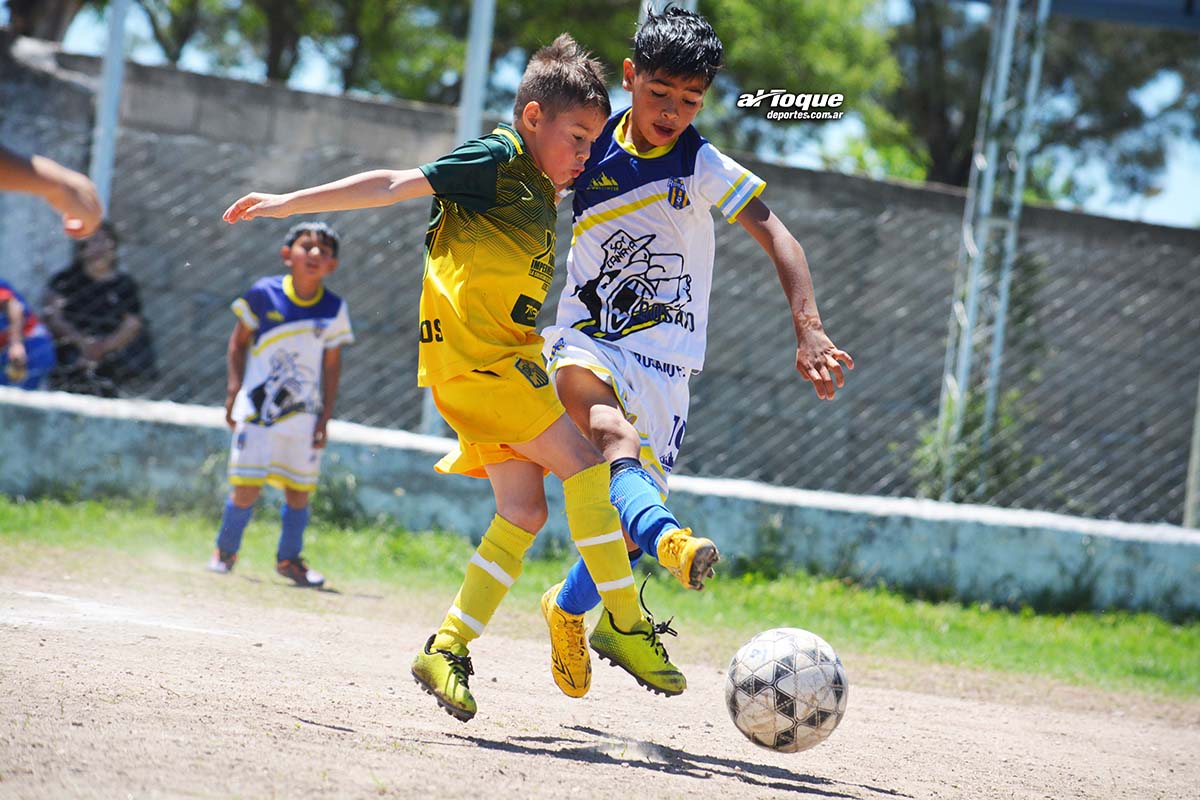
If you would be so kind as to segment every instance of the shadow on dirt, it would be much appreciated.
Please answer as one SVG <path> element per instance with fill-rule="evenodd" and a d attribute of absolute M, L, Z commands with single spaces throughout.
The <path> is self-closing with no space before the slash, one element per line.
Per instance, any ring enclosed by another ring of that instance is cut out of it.
<path fill-rule="evenodd" d="M 650 742 L 615 737 L 593 728 L 582 726 L 564 726 L 564 730 L 576 733 L 578 737 L 548 736 L 519 736 L 498 740 L 452 734 L 446 736 L 487 749 L 527 756 L 545 756 L 584 763 L 620 765 L 675 775 L 683 775 L 702 780 L 720 777 L 768 789 L 854 800 L 878 797 L 907 798 L 911 795 L 868 785 L 847 784 L 770 765 L 696 754 Z"/>

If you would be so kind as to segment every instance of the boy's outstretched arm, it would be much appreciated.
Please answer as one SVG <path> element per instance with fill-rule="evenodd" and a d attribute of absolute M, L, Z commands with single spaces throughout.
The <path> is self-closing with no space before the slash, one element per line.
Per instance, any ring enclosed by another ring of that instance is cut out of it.
<path fill-rule="evenodd" d="M 64 232 L 72 238 L 83 239 L 94 233 L 103 218 L 103 208 L 95 186 L 88 177 L 43 156 L 25 156 L 0 146 L 0 190 L 23 192 L 39 196 L 62 214 Z"/>
<path fill-rule="evenodd" d="M 259 217 L 283 218 L 294 215 L 358 209 L 385 206 L 408 199 L 432 195 L 434 190 L 422 172 L 415 168 L 406 170 L 375 170 L 357 174 L 332 182 L 283 194 L 251 193 L 240 198 L 224 212 L 223 219 L 230 224 Z"/>
<path fill-rule="evenodd" d="M 841 363 L 851 370 L 855 366 L 850 355 L 835 346 L 824 331 L 816 304 L 811 276 L 803 249 L 782 223 L 759 198 L 753 198 L 738 216 L 738 220 L 767 253 L 774 263 L 792 314 L 797 343 L 795 366 L 800 375 L 813 383 L 820 399 L 833 399 L 836 389 L 845 385 Z"/>

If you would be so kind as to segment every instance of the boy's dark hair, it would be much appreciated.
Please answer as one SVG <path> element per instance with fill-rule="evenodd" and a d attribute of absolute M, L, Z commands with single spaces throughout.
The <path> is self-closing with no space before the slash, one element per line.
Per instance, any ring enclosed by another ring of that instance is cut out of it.
<path fill-rule="evenodd" d="M 653 73 L 660 70 L 669 75 L 679 77 L 700 76 L 710 85 L 723 64 L 723 44 L 705 17 L 670 4 L 660 15 L 649 11 L 645 21 L 634 36 L 632 60 L 637 71 L 643 73 Z"/>
<path fill-rule="evenodd" d="M 560 113 L 581 107 L 598 109 L 607 118 L 612 111 L 602 65 L 567 33 L 562 33 L 551 44 L 541 48 L 531 57 L 519 85 L 514 106 L 514 122 L 518 120 L 527 104 L 536 101 L 547 115 L 552 117 Z"/>
<path fill-rule="evenodd" d="M 298 223 L 290 228 L 285 237 L 285 246 L 291 247 L 303 233 L 313 233 L 322 243 L 327 245 L 331 248 L 333 256 L 337 257 L 340 245 L 340 238 L 336 231 L 329 225 L 323 222 L 311 221 Z"/>

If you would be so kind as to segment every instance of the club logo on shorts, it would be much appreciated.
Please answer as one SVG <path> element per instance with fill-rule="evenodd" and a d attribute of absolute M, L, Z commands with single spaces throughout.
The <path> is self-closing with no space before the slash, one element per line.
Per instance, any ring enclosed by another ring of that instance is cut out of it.
<path fill-rule="evenodd" d="M 682 178 L 676 177 L 672 177 L 668 179 L 668 186 L 667 199 L 671 206 L 681 210 L 690 205 L 690 200 L 688 197 L 685 184 Z"/>
<path fill-rule="evenodd" d="M 547 374 L 542 366 L 531 361 L 521 358 L 517 358 L 515 362 L 516 369 L 520 371 L 533 387 L 537 389 L 543 388 L 549 384 L 549 379 Z"/>

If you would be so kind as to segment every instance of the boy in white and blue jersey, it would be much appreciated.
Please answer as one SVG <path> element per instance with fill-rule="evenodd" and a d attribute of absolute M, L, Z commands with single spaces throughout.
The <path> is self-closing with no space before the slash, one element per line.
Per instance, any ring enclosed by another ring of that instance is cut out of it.
<path fill-rule="evenodd" d="M 321 222 L 299 223 L 288 232 L 280 254 L 290 274 L 261 278 L 230 306 L 238 319 L 227 350 L 228 381 L 225 418 L 233 433 L 228 472 L 232 490 L 226 503 L 209 570 L 226 574 L 234 567 L 245 529 L 263 485 L 269 483 L 283 490 L 285 496 L 275 570 L 302 587 L 323 586 L 324 576 L 308 567 L 302 555 L 303 535 L 309 518 L 308 497 L 317 487 L 322 454 L 337 395 L 341 369 L 341 347 L 354 341 L 346 302 L 323 286 L 323 280 L 338 267 L 339 238 L 334 230 Z"/>
<path fill-rule="evenodd" d="M 558 305 L 555 325 L 543 330 L 548 368 L 567 413 L 603 452 L 611 466 L 610 497 L 619 512 L 632 562 L 650 552 L 685 586 L 700 590 L 719 558 L 715 543 L 682 527 L 664 503 L 667 484 L 687 427 L 690 375 L 703 368 L 715 243 L 711 211 L 714 207 L 728 223 L 739 222 L 772 258 L 792 313 L 797 343 L 795 366 L 801 377 L 813 382 L 820 399 L 831 399 L 844 382 L 842 366 L 854 367 L 848 354 L 834 346 L 823 330 L 803 249 L 759 197 L 765 183 L 703 138 L 691 124 L 723 59 L 723 46 L 706 19 L 671 6 L 660 15 L 651 14 L 635 36 L 632 58 L 624 61 L 622 86 L 632 94 L 632 106 L 613 115 L 594 145 L 585 169 L 574 181 L 572 246 L 567 261 L 568 277 Z M 562 692 L 583 697 L 590 685 L 590 660 L 583 636 L 583 614 L 597 603 L 595 584 L 582 563 L 576 563 L 564 582 L 547 590 L 541 605 L 551 632 L 553 677 Z"/>

